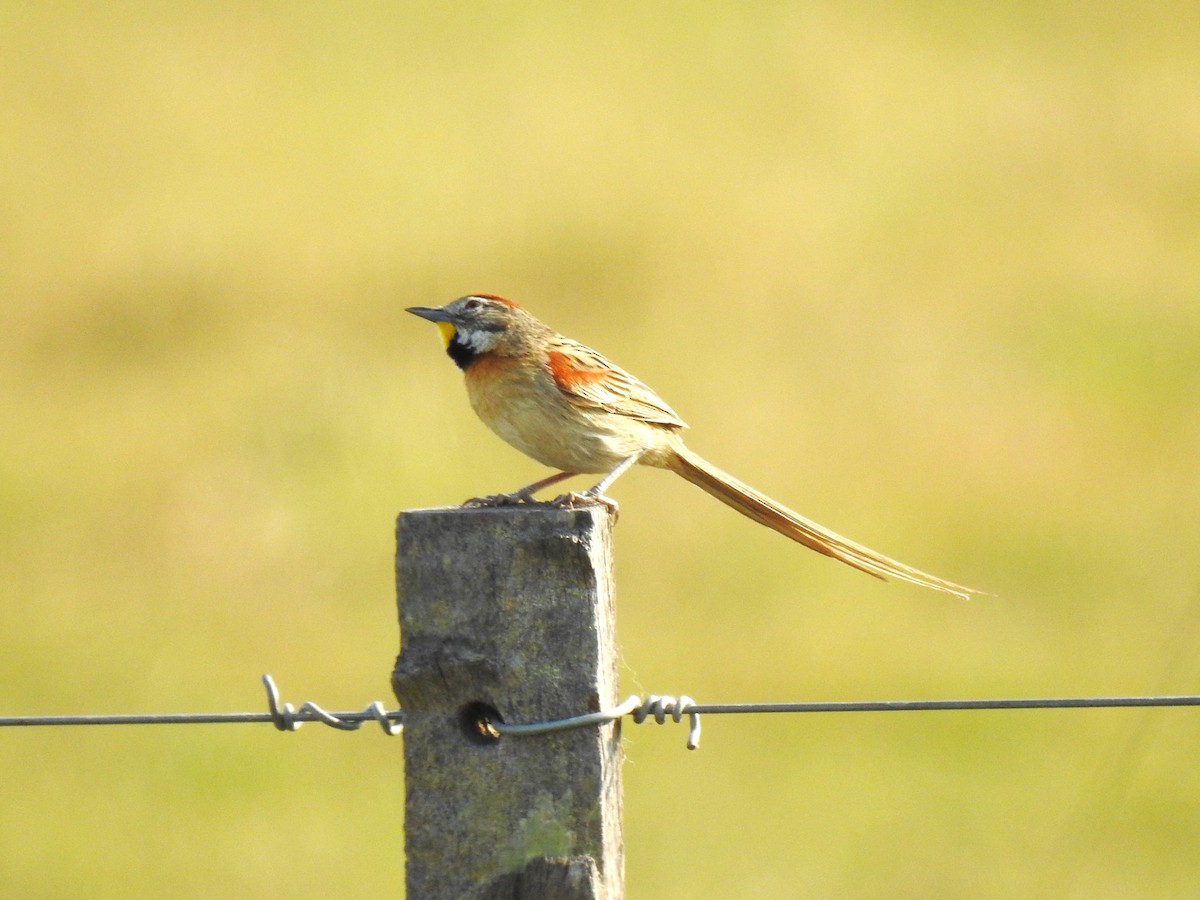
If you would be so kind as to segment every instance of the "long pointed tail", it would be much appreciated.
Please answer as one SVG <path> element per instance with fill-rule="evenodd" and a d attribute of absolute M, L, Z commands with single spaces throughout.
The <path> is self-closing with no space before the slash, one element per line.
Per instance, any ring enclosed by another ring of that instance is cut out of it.
<path fill-rule="evenodd" d="M 979 592 L 918 570 L 841 536 L 781 505 L 709 463 L 683 446 L 679 446 L 666 462 L 668 468 L 753 520 L 769 527 L 807 547 L 881 579 L 891 577 L 958 596 L 964 599 Z"/>

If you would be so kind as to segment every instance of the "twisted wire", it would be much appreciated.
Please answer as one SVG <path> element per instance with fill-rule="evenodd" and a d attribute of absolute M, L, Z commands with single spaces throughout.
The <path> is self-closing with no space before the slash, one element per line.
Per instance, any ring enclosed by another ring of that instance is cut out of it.
<path fill-rule="evenodd" d="M 698 748 L 701 714 L 821 713 L 1118 708 L 1145 707 L 1200 707 L 1200 695 L 1151 695 L 1133 696 L 932 700 L 832 701 L 724 704 L 699 704 L 687 695 L 675 696 L 650 694 L 644 700 L 635 694 L 612 708 L 549 721 L 519 724 L 504 722 L 498 715 L 484 723 L 498 735 L 526 736 L 606 724 L 628 716 L 638 725 L 649 719 L 664 725 L 669 717 L 675 724 L 688 717 L 687 749 Z M 262 675 L 262 683 L 266 691 L 269 711 L 264 713 L 135 714 L 31 716 L 0 717 L 0 726 L 272 723 L 278 731 L 295 731 L 306 722 L 317 722 L 344 731 L 358 730 L 367 721 L 376 721 L 387 735 L 400 734 L 405 714 L 399 710 L 386 711 L 379 700 L 356 712 L 329 712 L 309 700 L 296 707 L 280 700 L 278 689 L 269 674 Z"/>

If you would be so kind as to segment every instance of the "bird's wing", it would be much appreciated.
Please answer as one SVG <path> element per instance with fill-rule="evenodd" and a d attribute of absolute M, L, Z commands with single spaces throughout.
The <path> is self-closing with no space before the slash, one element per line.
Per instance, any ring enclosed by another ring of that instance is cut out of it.
<path fill-rule="evenodd" d="M 547 350 L 547 366 L 556 384 L 568 400 L 582 407 L 600 410 L 646 421 L 686 429 L 686 423 L 649 387 L 590 348 L 569 339 L 559 339 Z"/>

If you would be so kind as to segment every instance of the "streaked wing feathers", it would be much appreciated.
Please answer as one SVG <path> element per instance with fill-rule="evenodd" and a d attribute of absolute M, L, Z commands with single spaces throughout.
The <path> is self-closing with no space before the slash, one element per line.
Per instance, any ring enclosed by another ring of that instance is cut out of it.
<path fill-rule="evenodd" d="M 650 388 L 588 347 L 567 339 L 560 339 L 553 344 L 547 353 L 547 365 L 555 382 L 569 400 L 583 407 L 589 407 L 650 422 L 682 428 L 687 427 L 681 418 Z"/>

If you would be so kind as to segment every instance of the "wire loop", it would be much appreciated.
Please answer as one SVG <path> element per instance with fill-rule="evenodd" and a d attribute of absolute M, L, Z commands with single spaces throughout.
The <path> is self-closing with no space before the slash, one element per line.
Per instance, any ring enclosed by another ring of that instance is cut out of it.
<path fill-rule="evenodd" d="M 690 697 L 682 694 L 679 698 L 651 694 L 643 701 L 636 695 L 632 695 L 615 707 L 588 714 L 543 722 L 524 724 L 511 724 L 499 721 L 488 722 L 499 734 L 525 735 L 540 734 L 608 723 L 631 715 L 635 724 L 641 724 L 651 715 L 657 724 L 664 724 L 668 715 L 678 724 L 686 713 L 689 717 L 688 750 L 697 749 L 700 732 L 699 713 L 691 710 L 695 703 Z"/>
<path fill-rule="evenodd" d="M 669 714 L 675 723 L 680 723 L 685 712 L 689 717 L 689 730 L 687 740 L 687 749 L 692 750 L 697 749 L 700 733 L 700 713 L 690 710 L 696 705 L 692 698 L 686 695 L 681 695 L 677 698 L 669 696 L 651 694 L 632 714 L 635 724 L 641 724 L 648 717 L 652 715 L 657 724 L 663 724 Z"/>
<path fill-rule="evenodd" d="M 310 701 L 302 703 L 298 712 L 291 703 L 280 704 L 278 690 L 270 674 L 264 674 L 261 679 L 266 690 L 271 720 L 277 730 L 295 732 L 305 722 L 313 719 L 298 717 L 307 713 L 322 723 L 339 730 L 352 731 L 358 730 L 364 722 L 373 719 L 378 722 L 386 734 L 393 736 L 402 731 L 402 724 L 391 720 L 380 701 L 373 701 L 359 714 L 363 718 L 345 719 L 326 711 L 318 705 Z"/>

